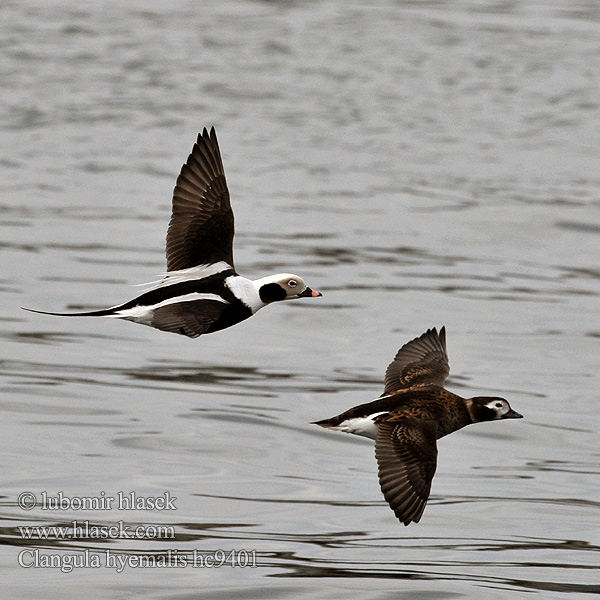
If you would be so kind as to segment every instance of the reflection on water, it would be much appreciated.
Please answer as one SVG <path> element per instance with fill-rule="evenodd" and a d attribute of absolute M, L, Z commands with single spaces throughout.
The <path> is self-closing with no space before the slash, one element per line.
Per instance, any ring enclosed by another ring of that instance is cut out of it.
<path fill-rule="evenodd" d="M 599 127 L 600 14 L 594 3 L 559 0 L 483 2 L 204 2 L 201 9 L 187 2 L 86 3 L 76 9 L 61 0 L 29 1 L 4 5 L 0 28 L 3 40 L 0 179 L 0 341 L 3 494 L 0 498 L 0 545 L 4 582 L 13 598 L 96 598 L 120 595 L 150 598 L 438 599 L 575 598 L 598 594 L 598 442 L 597 437 L 600 192 L 596 153 Z M 236 265 L 251 278 L 286 270 L 304 274 L 324 295 L 321 302 L 268 307 L 250 321 L 194 341 L 112 320 L 54 318 L 22 312 L 20 306 L 49 310 L 94 309 L 132 298 L 132 285 L 160 278 L 164 268 L 164 240 L 175 176 L 198 130 L 214 124 L 218 130 L 236 217 Z M 444 440 L 428 509 L 421 523 L 403 528 L 381 498 L 372 443 L 321 431 L 310 422 L 380 396 L 385 368 L 400 346 L 433 325 L 449 328 L 450 389 L 472 396 L 490 392 L 507 397 L 525 418 L 509 431 L 480 425 Z M 133 492 L 143 498 L 172 494 L 177 510 L 52 510 L 17 503 L 23 493 L 94 497 Z M 256 553 L 258 568 L 118 568 L 106 566 L 107 556 L 159 558 L 245 549 Z M 76 577 L 56 567 L 19 567 L 20 551 L 63 557 L 95 554 L 103 566 L 75 568 Z M 173 536 L 100 537 L 74 530 L 73 521 L 97 528 L 171 527 Z M 41 537 L 28 537 L 20 527 L 40 527 Z"/>
<path fill-rule="evenodd" d="M 2 543 L 20 548 L 41 550 L 38 556 L 50 555 L 49 551 L 60 551 L 63 558 L 90 551 L 104 565 L 116 556 L 125 557 L 137 554 L 147 560 L 171 562 L 186 560 L 191 564 L 196 554 L 213 555 L 234 542 L 246 548 L 259 546 L 262 542 L 287 547 L 286 551 L 264 550 L 253 555 L 256 566 L 265 572 L 267 577 L 286 578 L 355 578 L 376 580 L 401 579 L 432 581 L 464 581 L 474 585 L 509 590 L 542 590 L 563 593 L 599 593 L 598 584 L 570 583 L 559 576 L 562 570 L 587 572 L 595 568 L 584 557 L 589 553 L 597 553 L 600 548 L 582 540 L 520 537 L 511 539 L 434 538 L 382 536 L 376 537 L 366 531 L 341 530 L 304 534 L 281 533 L 276 531 L 257 531 L 254 524 L 206 522 L 175 523 L 171 526 L 141 522 L 120 523 L 123 531 L 132 531 L 141 526 L 164 533 L 168 539 L 154 539 L 151 548 L 141 548 L 136 542 L 97 538 L 94 533 L 108 530 L 113 523 L 91 521 L 47 521 L 4 517 L 0 532 Z M 22 528 L 37 525 L 64 529 L 66 533 L 61 540 L 23 539 Z M 547 574 L 543 580 L 530 580 L 524 575 L 532 569 Z M 369 551 L 388 555 L 387 559 L 368 560 Z M 392 558 L 407 549 L 411 558 L 400 560 Z M 3 511 L 14 511 L 14 503 L 3 502 Z M 360 561 L 352 557 L 358 551 L 364 556 Z M 331 503 L 336 506 L 348 507 L 353 504 Z M 570 562 L 560 562 L 563 556 L 570 556 Z M 88 533 L 90 537 L 82 536 L 77 527 Z M 515 564 L 514 556 L 521 556 L 519 564 Z M 515 575 L 502 575 L 502 571 L 510 571 Z M 33 560 L 30 553 L 23 560 Z M 439 555 L 451 558 L 434 558 Z"/>

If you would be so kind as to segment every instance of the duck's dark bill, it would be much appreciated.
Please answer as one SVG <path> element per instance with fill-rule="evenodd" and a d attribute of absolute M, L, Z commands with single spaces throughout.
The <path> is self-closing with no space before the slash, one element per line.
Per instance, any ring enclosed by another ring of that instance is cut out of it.
<path fill-rule="evenodd" d="M 507 414 L 505 414 L 503 418 L 523 418 L 523 415 L 511 409 L 510 410 Z"/>
<path fill-rule="evenodd" d="M 311 289 L 312 288 L 307 287 L 302 293 L 298 294 L 298 297 L 319 297 L 323 294 L 319 292 Z"/>

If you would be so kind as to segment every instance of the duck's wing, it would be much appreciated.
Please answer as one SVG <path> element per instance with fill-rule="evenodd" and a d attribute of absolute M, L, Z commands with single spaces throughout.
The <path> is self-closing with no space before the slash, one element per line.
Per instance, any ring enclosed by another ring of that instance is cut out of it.
<path fill-rule="evenodd" d="M 212 324 L 219 319 L 223 310 L 229 304 L 211 300 L 201 300 L 199 301 L 185 301 L 168 304 L 155 310 L 152 317 L 151 326 L 160 330 L 179 334 L 194 338 L 206 333 Z"/>
<path fill-rule="evenodd" d="M 167 271 L 174 271 L 200 265 L 209 265 L 223 260 L 233 267 L 234 218 L 216 134 L 213 126 L 209 133 L 205 127 L 198 138 L 187 161 L 182 167 L 173 192 L 172 215 L 168 228 L 166 245 Z"/>
<path fill-rule="evenodd" d="M 435 431 L 435 424 L 431 421 L 398 418 L 395 422 L 393 413 L 389 413 L 384 418 L 389 420 L 379 423 L 375 447 L 380 485 L 385 498 L 399 520 L 405 525 L 420 520 L 428 499 L 437 461 L 437 449 Z"/>
<path fill-rule="evenodd" d="M 436 385 L 442 387 L 449 373 L 449 365 L 446 347 L 445 327 L 441 327 L 439 334 L 435 328 L 430 329 L 420 336 L 402 346 L 386 370 L 384 396 L 400 390 L 415 386 Z"/>

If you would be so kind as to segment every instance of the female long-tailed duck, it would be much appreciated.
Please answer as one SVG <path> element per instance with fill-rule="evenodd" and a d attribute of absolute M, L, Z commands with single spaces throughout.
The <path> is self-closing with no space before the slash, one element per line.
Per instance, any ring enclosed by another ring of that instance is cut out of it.
<path fill-rule="evenodd" d="M 98 316 L 124 319 L 193 338 L 229 327 L 251 316 L 262 308 L 273 302 L 304 297 L 318 297 L 320 293 L 308 287 L 301 277 L 286 273 L 272 275 L 256 280 L 246 279 L 235 272 L 233 258 L 234 218 L 214 126 L 209 132 L 204 128 L 181 170 L 173 192 L 172 214 L 168 229 L 166 243 L 167 272 L 164 279 L 154 288 L 123 304 L 102 310 L 74 313 L 61 313 L 32 310 L 39 313 L 60 316 Z"/>
<path fill-rule="evenodd" d="M 436 440 L 473 423 L 512 418 L 522 418 L 521 414 L 514 411 L 505 399 L 497 397 L 483 397 L 463 398 L 444 389 L 443 385 L 449 373 L 449 364 L 446 350 L 445 327 L 438 333 L 434 327 L 403 346 L 387 369 L 385 376 L 385 390 L 379 399 L 350 409 L 332 418 L 315 422 L 322 427 L 368 437 L 374 440 L 380 485 L 384 496 L 398 519 L 405 525 L 420 520 L 430 493 L 431 484 L 436 468 L 437 449 Z"/>

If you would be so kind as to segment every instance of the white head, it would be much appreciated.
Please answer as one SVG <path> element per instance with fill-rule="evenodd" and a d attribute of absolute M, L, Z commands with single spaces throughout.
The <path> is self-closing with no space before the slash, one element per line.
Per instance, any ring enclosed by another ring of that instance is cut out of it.
<path fill-rule="evenodd" d="M 268 304 L 277 301 L 292 299 L 303 297 L 315 297 L 322 296 L 322 294 L 308 287 L 301 277 L 291 274 L 278 274 L 262 278 L 254 282 L 258 291 L 260 298 L 263 303 Z"/>

